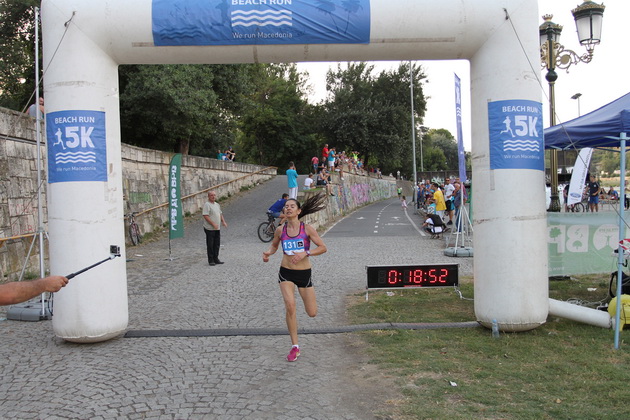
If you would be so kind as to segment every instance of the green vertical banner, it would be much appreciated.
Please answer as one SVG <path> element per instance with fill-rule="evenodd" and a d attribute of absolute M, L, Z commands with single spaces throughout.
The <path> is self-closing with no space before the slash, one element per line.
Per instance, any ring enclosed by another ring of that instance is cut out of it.
<path fill-rule="evenodd" d="M 169 239 L 179 238 L 184 236 L 183 214 L 181 199 L 180 178 L 182 154 L 175 154 L 171 160 L 169 167 L 169 186 L 168 190 L 169 196 Z"/>

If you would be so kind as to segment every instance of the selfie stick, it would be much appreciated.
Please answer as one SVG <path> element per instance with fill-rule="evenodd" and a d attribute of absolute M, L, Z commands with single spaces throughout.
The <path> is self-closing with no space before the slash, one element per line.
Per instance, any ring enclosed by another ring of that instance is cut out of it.
<path fill-rule="evenodd" d="M 117 257 L 121 256 L 120 251 L 120 247 L 111 244 L 110 249 L 110 255 L 109 257 L 105 259 L 76 272 L 65 276 L 67 279 L 71 279 L 76 276 L 97 266 L 105 262 L 113 259 Z"/>

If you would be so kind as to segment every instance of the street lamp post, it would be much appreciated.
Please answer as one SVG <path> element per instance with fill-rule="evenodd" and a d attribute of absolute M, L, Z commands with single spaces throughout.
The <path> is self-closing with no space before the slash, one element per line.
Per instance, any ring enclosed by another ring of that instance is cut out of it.
<path fill-rule="evenodd" d="M 416 162 L 415 127 L 415 117 L 414 102 L 414 98 L 413 81 L 414 83 L 412 63 L 410 59 L 409 64 L 410 86 L 411 108 L 411 120 L 412 126 L 411 133 L 412 139 L 413 171 L 414 189 L 417 188 L 417 171 Z M 414 193 L 414 201 L 417 194 Z"/>
<path fill-rule="evenodd" d="M 539 26 L 541 61 L 542 68 L 547 68 L 546 79 L 549 85 L 550 117 L 550 126 L 556 125 L 555 101 L 555 93 L 554 89 L 557 78 L 556 68 L 567 70 L 572 65 L 580 62 L 589 63 L 592 59 L 595 45 L 600 44 L 603 14 L 605 6 L 589 0 L 572 10 L 578 34 L 580 44 L 586 47 L 587 52 L 581 56 L 573 51 L 566 49 L 559 42 L 562 26 L 552 22 L 553 15 L 543 15 L 544 23 Z M 559 212 L 561 208 L 558 193 L 558 151 L 554 149 L 550 153 L 551 203 L 548 211 Z"/>
<path fill-rule="evenodd" d="M 580 98 L 582 95 L 581 93 L 577 93 L 572 96 L 571 95 L 571 99 L 577 100 L 578 108 L 578 117 L 582 116 L 581 115 L 580 104 Z"/>

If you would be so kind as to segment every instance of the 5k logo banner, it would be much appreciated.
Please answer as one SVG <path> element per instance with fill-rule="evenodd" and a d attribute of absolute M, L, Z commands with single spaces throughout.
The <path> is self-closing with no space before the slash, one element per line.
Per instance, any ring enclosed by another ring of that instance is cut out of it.
<path fill-rule="evenodd" d="M 105 113 L 100 111 L 71 110 L 46 113 L 46 124 L 48 167 L 48 183 L 80 181 L 107 181 L 106 133 L 105 124 Z"/>
<path fill-rule="evenodd" d="M 542 107 L 541 103 L 527 100 L 507 100 L 503 101 L 489 102 L 488 108 L 490 147 L 490 169 L 531 169 L 544 171 L 544 147 L 543 136 Z"/>

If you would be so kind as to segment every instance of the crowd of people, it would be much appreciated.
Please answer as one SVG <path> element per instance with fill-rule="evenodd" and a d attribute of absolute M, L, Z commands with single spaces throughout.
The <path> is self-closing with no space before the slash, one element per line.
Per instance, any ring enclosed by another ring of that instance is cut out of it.
<path fill-rule="evenodd" d="M 423 209 L 428 216 L 422 226 L 433 235 L 441 233 L 454 225 L 458 230 L 461 230 L 461 207 L 466 204 L 468 197 L 465 187 L 461 182 L 459 178 L 450 179 L 446 178 L 443 183 L 426 180 L 419 182 L 416 188 L 416 205 L 418 209 Z"/>
<path fill-rule="evenodd" d="M 611 185 L 608 190 L 604 189 L 594 175 L 590 175 L 588 180 L 585 184 L 582 193 L 582 198 L 579 202 L 585 202 L 586 207 L 585 211 L 598 212 L 602 203 L 607 201 L 615 203 L 620 200 L 619 192 Z M 574 207 L 576 204 L 569 205 L 568 201 L 569 197 L 569 189 L 570 185 L 568 183 L 563 186 L 563 199 L 565 212 L 574 211 Z M 628 190 L 626 187 L 626 193 L 624 199 L 624 208 L 627 209 L 630 207 L 630 200 L 628 197 Z"/>

